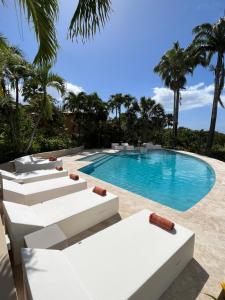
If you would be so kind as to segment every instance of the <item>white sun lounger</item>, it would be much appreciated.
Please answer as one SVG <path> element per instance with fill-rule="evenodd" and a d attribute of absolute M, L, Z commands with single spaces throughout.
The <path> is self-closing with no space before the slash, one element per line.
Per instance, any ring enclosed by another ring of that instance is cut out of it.
<path fill-rule="evenodd" d="M 13 173 L 2 170 L 0 170 L 2 177 L 3 178 L 5 179 L 14 181 L 18 183 L 27 183 L 49 179 L 66 176 L 68 175 L 68 171 L 66 170 L 59 171 L 55 169 L 45 169 L 41 170 L 36 170 L 28 172 L 22 173 Z"/>
<path fill-rule="evenodd" d="M 87 184 L 86 180 L 80 178 L 80 179 L 75 181 L 71 179 L 67 176 L 63 177 L 46 180 L 24 184 L 20 184 L 9 180 L 3 179 L 3 200 L 28 205 L 33 205 L 42 202 L 71 193 L 83 190 L 87 188 Z"/>
<path fill-rule="evenodd" d="M 146 149 L 153 150 L 161 149 L 162 148 L 161 145 L 155 144 L 154 144 L 151 142 L 147 143 L 145 143 L 143 144 Z"/>
<path fill-rule="evenodd" d="M 123 146 L 124 151 L 125 150 L 134 150 L 134 146 L 132 145 L 127 144 L 129 143 L 123 143 L 120 145 Z"/>
<path fill-rule="evenodd" d="M 16 159 L 14 160 L 15 166 L 17 172 L 27 172 L 35 170 L 46 169 L 48 169 L 62 166 L 62 159 L 58 158 L 57 159 L 56 161 L 50 161 L 47 159 L 38 158 L 31 155 L 27 155 Z"/>
<path fill-rule="evenodd" d="M 117 146 L 116 147 L 115 145 L 114 150 L 120 150 L 118 151 L 124 150 L 124 146 L 120 145 Z"/>
<path fill-rule="evenodd" d="M 111 146 L 112 149 L 115 149 L 115 147 L 119 146 L 119 143 L 112 143 Z"/>
<path fill-rule="evenodd" d="M 11 245 L 13 250 L 15 263 L 19 262 L 20 256 L 20 249 L 23 245 L 24 236 L 37 230 L 56 223 L 66 236 L 70 238 L 83 231 L 105 220 L 118 213 L 119 205 L 118 197 L 112 194 L 107 192 L 107 195 L 103 197 L 93 192 L 93 187 L 82 191 L 71 194 L 31 206 L 23 205 L 11 202 L 3 201 L 3 206 L 6 222 L 6 227 L 11 241 Z"/>
<path fill-rule="evenodd" d="M 25 285 L 27 291 L 28 299 L 37 300 L 53 299 L 58 300 L 64 299 L 71 300 L 77 299 L 82 300 L 123 300 L 127 299 L 138 300 L 155 300 L 159 298 L 193 257 L 194 243 L 194 233 L 183 227 L 175 224 L 176 232 L 170 233 L 156 226 L 149 223 L 149 210 L 144 210 L 80 242 L 61 251 L 57 250 L 35 249 L 22 249 L 22 255 Z"/>

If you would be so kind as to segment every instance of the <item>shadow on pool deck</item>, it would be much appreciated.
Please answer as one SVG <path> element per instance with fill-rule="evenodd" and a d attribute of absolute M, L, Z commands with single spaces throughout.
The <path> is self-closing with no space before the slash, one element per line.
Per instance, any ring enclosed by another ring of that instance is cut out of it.
<path fill-rule="evenodd" d="M 195 300 L 199 294 L 200 294 L 202 289 L 209 277 L 209 275 L 194 258 L 191 261 L 175 280 L 173 283 L 160 298 L 160 300 Z"/>

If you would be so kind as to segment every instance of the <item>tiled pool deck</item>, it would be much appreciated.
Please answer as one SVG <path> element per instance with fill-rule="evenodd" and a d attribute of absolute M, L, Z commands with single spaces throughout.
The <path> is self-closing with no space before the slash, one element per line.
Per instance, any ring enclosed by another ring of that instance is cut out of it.
<path fill-rule="evenodd" d="M 75 171 L 88 181 L 88 186 L 99 185 L 119 196 L 120 202 L 120 206 L 119 215 L 91 229 L 75 239 L 71 240 L 72 243 L 108 226 L 122 218 L 126 218 L 136 212 L 146 208 L 165 216 L 186 227 L 194 231 L 196 236 L 194 259 L 179 276 L 168 290 L 163 295 L 159 300 L 180 300 L 209 299 L 204 293 L 210 293 L 217 297 L 220 292 L 220 282 L 225 280 L 225 175 L 225 163 L 214 159 L 193 154 L 193 156 L 200 158 L 210 164 L 214 169 L 216 176 L 216 182 L 212 190 L 203 199 L 190 209 L 185 212 L 180 212 L 113 185 L 105 182 L 83 173 Z M 86 161 L 78 161 L 76 160 L 99 151 L 95 151 L 85 151 L 76 155 L 63 157 L 63 163 L 65 168 L 72 172 L 90 163 Z M 104 150 L 104 152 L 114 152 L 111 150 Z"/>

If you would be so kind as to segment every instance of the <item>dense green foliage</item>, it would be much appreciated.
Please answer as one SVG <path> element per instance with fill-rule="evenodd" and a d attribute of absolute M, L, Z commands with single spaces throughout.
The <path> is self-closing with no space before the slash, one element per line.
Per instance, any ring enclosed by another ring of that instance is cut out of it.
<path fill-rule="evenodd" d="M 181 150 L 188 151 L 205 155 L 209 156 L 225 161 L 225 134 L 217 132 L 215 132 L 214 144 L 211 150 L 206 150 L 207 146 L 208 135 L 208 131 L 202 130 L 193 130 L 186 128 L 180 127 L 178 130 L 177 146 L 176 149 Z M 171 142 L 172 130 L 168 129 L 163 131 L 163 134 L 161 138 L 156 139 L 156 142 L 161 142 L 164 147 L 169 148 L 171 147 Z"/>

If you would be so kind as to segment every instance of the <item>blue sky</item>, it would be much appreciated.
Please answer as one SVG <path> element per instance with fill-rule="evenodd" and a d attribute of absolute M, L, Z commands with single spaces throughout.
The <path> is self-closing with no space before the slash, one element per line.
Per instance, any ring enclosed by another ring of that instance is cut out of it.
<path fill-rule="evenodd" d="M 67 39 L 68 26 L 77 1 L 73 0 L 60 1 L 60 15 L 57 27 L 60 49 L 54 70 L 68 81 L 68 87 L 76 91 L 82 89 L 89 93 L 95 91 L 106 101 L 112 93 L 129 93 L 137 97 L 144 96 L 150 96 L 163 103 L 167 111 L 171 111 L 172 103 L 172 94 L 163 85 L 158 75 L 153 73 L 153 68 L 159 61 L 163 53 L 171 47 L 173 42 L 178 40 L 183 47 L 187 46 L 192 38 L 192 27 L 205 22 L 214 22 L 224 14 L 225 5 L 224 0 L 190 0 L 186 1 L 174 0 L 112 0 L 113 13 L 105 28 L 91 40 L 84 44 L 73 42 Z M 199 66 L 192 77 L 188 77 L 188 84 L 187 89 L 183 94 L 179 125 L 197 129 L 208 129 L 210 120 L 213 86 L 213 74 Z M 32 29 L 32 24 L 28 27 L 25 18 L 17 7 L 17 14 L 13 0 L 8 0 L 6 8 L 1 6 L 0 15 L 0 31 L 14 44 L 19 46 L 24 52 L 27 58 L 32 61 L 37 48 L 37 44 Z M 218 113 L 217 130 L 225 132 L 225 109 L 220 108 Z"/>

